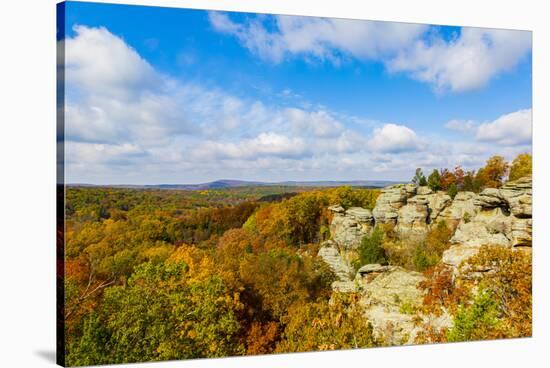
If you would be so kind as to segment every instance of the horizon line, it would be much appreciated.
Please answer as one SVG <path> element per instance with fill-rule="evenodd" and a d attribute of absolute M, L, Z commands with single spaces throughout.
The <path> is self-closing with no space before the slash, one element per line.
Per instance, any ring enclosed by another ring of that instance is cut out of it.
<path fill-rule="evenodd" d="M 196 186 L 222 182 L 230 182 L 246 184 L 255 184 L 274 185 L 290 183 L 349 183 L 374 182 L 397 183 L 404 183 L 409 182 L 404 180 L 371 179 L 338 180 L 329 179 L 307 180 L 291 180 L 273 181 L 253 180 L 231 179 L 218 179 L 210 181 L 205 181 L 193 183 L 144 183 L 140 184 L 130 183 L 122 183 L 118 184 L 110 183 L 105 183 L 101 184 L 82 182 L 68 182 L 62 184 L 69 186 Z"/>

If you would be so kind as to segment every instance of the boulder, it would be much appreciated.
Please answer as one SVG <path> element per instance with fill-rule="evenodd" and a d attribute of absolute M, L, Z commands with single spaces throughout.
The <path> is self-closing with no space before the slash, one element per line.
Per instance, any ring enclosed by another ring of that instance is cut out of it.
<path fill-rule="evenodd" d="M 507 202 L 501 194 L 500 190 L 495 188 L 485 188 L 479 195 L 475 197 L 474 202 L 475 205 L 484 208 L 497 208 L 495 207 L 507 208 L 508 206 Z"/>
<path fill-rule="evenodd" d="M 521 246 L 532 247 L 532 219 L 528 218 L 513 218 L 511 225 L 511 245 L 515 247 L 517 246 Z"/>
<path fill-rule="evenodd" d="M 354 219 L 360 223 L 365 223 L 372 224 L 373 220 L 373 216 L 371 211 L 367 209 L 360 207 L 350 207 L 346 212 L 345 210 L 346 215 Z"/>
<path fill-rule="evenodd" d="M 468 245 L 458 244 L 452 246 L 448 249 L 443 252 L 442 258 L 442 262 L 446 265 L 451 267 L 455 270 L 457 270 L 461 263 L 476 254 L 479 250 L 480 246 L 478 245 Z"/>

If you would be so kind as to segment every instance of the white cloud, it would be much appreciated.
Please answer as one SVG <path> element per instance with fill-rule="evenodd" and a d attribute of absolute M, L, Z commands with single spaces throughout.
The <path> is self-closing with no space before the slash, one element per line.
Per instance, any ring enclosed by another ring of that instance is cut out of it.
<path fill-rule="evenodd" d="M 199 85 L 175 80 L 158 72 L 121 39 L 104 28 L 90 28 L 77 25 L 74 37 L 67 39 L 66 44 L 68 70 L 65 112 L 65 136 L 67 143 L 67 157 L 68 179 L 82 182 L 81 177 L 103 178 L 100 172 L 113 176 L 114 167 L 125 166 L 114 175 L 125 175 L 126 171 L 135 173 L 160 172 L 161 168 L 168 172 L 181 171 L 212 175 L 232 167 L 264 167 L 269 162 L 274 162 L 281 169 L 285 164 L 289 169 L 304 170 L 304 160 L 312 156 L 359 150 L 365 145 L 358 143 L 360 134 L 345 130 L 340 118 L 326 109 L 269 106 L 260 101 L 244 99 L 214 88 L 207 89 Z M 95 63 L 97 55 L 110 59 L 115 68 Z M 297 98 L 290 90 L 286 93 L 288 104 Z M 120 74 L 115 72 L 116 67 L 124 69 Z"/>
<path fill-rule="evenodd" d="M 71 66 L 66 79 L 67 86 L 65 111 L 66 157 L 67 180 L 71 182 L 114 183 L 196 182 L 227 178 L 258 180 L 375 179 L 402 179 L 419 164 L 428 167 L 450 167 L 458 163 L 472 164 L 504 149 L 507 159 L 527 146 L 502 147 L 510 142 L 495 132 L 505 130 L 517 134 L 508 118 L 480 125 L 478 139 L 497 143 L 464 145 L 435 139 L 428 141 L 409 127 L 340 114 L 321 106 L 303 108 L 291 107 L 294 101 L 304 102 L 290 90 L 281 93 L 286 96 L 282 107 L 229 94 L 219 88 L 206 88 L 198 84 L 174 79 L 157 71 L 119 37 L 102 28 L 77 27 L 75 36 L 67 40 L 67 64 Z M 97 54 L 110 58 L 112 65 L 125 69 L 119 74 L 107 64 L 96 65 Z M 488 148 L 484 152 L 472 151 L 480 147 Z"/>
<path fill-rule="evenodd" d="M 436 28 L 418 24 L 290 16 L 250 18 L 243 23 L 235 23 L 226 13 L 210 12 L 209 17 L 214 29 L 234 36 L 254 54 L 266 60 L 278 63 L 293 55 L 300 55 L 307 59 L 314 58 L 340 64 L 343 58 L 352 57 L 361 60 L 372 60 L 382 62 L 390 72 L 403 72 L 417 80 L 432 84 L 438 92 L 448 90 L 459 92 L 483 87 L 494 77 L 515 67 L 531 50 L 531 33 L 526 31 L 499 30 L 462 27 L 459 36 L 447 40 L 435 32 Z M 273 20 L 273 25 L 266 25 L 265 19 Z"/>
<path fill-rule="evenodd" d="M 477 127 L 477 123 L 473 120 L 461 120 L 455 119 L 447 122 L 445 125 L 446 128 L 452 130 L 464 133 L 470 133 L 475 132 L 475 131 Z"/>
<path fill-rule="evenodd" d="M 276 63 L 293 54 L 310 55 L 319 58 L 339 62 L 342 56 L 351 56 L 363 59 L 374 59 L 391 54 L 405 47 L 420 36 L 426 30 L 427 26 L 416 24 L 405 24 L 389 22 L 368 21 L 292 16 L 276 16 L 274 20 L 277 29 L 271 33 L 260 19 L 256 18 L 242 24 L 233 22 L 226 13 L 210 12 L 209 16 L 211 24 L 216 30 L 236 36 L 244 46 L 257 55 L 265 59 Z"/>
<path fill-rule="evenodd" d="M 390 124 L 386 124 L 379 128 L 375 128 L 373 135 L 369 141 L 369 148 L 375 151 L 387 153 L 396 153 L 419 150 L 423 145 L 422 141 L 413 130 L 403 125 Z"/>
<path fill-rule="evenodd" d="M 220 32 L 224 32 L 237 34 L 242 31 L 242 26 L 231 21 L 227 15 L 223 13 L 217 12 L 209 12 L 208 17 L 209 15 L 209 20 L 213 27 Z"/>
<path fill-rule="evenodd" d="M 235 142 L 228 142 L 208 141 L 199 145 L 191 154 L 198 159 L 219 159 L 223 160 L 228 159 L 244 159 L 246 160 L 269 156 L 273 156 L 283 158 L 300 158 L 308 153 L 306 145 L 303 139 L 298 137 L 290 137 L 272 132 L 262 133 L 251 139 L 246 139 Z"/>
<path fill-rule="evenodd" d="M 500 30 L 462 27 L 460 36 L 447 42 L 440 37 L 434 37 L 429 40 L 419 40 L 412 46 L 401 51 L 398 56 L 387 63 L 389 70 L 395 72 L 406 72 L 416 79 L 434 85 L 436 89 L 460 92 L 485 86 L 490 79 L 503 72 L 508 71 L 517 65 L 521 59 L 527 55 L 531 49 L 531 33 L 526 31 Z"/>
<path fill-rule="evenodd" d="M 313 135 L 317 137 L 337 137 L 343 130 L 343 125 L 326 111 L 322 110 L 314 111 L 307 111 L 296 108 L 289 108 L 284 110 L 284 116 L 291 126 L 294 132 L 300 134 L 304 134 L 304 133 Z"/>
<path fill-rule="evenodd" d="M 123 39 L 112 34 L 105 27 L 93 28 L 78 25 L 73 28 L 76 34 L 74 38 L 66 38 L 65 49 L 65 77 L 67 81 L 85 90 L 94 90 L 113 98 L 129 98 L 134 97 L 132 92 L 138 90 L 141 94 L 144 90 L 152 91 L 159 82 L 160 77 L 148 63 L 138 55 L 136 51 L 125 43 Z"/>
<path fill-rule="evenodd" d="M 500 117 L 492 122 L 481 124 L 478 129 L 476 137 L 479 141 L 492 142 L 505 146 L 524 145 L 530 145 L 532 137 L 532 114 L 531 109 L 524 109 L 504 115 Z"/>

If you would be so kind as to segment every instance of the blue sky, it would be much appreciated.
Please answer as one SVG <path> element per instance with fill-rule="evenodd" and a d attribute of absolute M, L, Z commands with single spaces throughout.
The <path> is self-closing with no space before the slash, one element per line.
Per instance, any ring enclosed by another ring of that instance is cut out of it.
<path fill-rule="evenodd" d="M 531 34 L 527 32 L 396 23 L 250 14 L 150 7 L 70 2 L 66 6 L 65 42 L 66 52 L 66 177 L 69 182 L 108 184 L 198 183 L 222 178 L 267 181 L 297 180 L 410 179 L 416 167 L 429 169 L 461 165 L 466 168 L 478 168 L 490 155 L 501 154 L 509 159 L 531 149 Z"/>

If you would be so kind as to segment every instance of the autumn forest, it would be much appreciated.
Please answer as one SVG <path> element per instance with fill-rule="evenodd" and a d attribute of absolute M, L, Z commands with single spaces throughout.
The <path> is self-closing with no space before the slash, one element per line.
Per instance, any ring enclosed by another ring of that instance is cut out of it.
<path fill-rule="evenodd" d="M 328 208 L 336 204 L 345 209 L 358 207 L 372 211 L 381 193 L 380 188 L 340 187 L 332 188 L 279 186 L 227 188 L 207 190 L 171 190 L 68 186 L 66 190 L 65 220 L 64 311 L 67 365 L 83 365 L 357 348 L 392 345 L 396 344 L 375 331 L 364 311 L 360 292 L 336 292 L 331 286 L 338 278 L 333 269 L 318 255 L 321 244 L 332 239 L 331 224 L 334 215 Z M 377 225 L 369 235 L 365 235 L 351 262 L 356 271 L 366 264 L 382 264 L 428 276 L 417 286 L 424 296 L 419 304 L 400 304 L 401 313 L 415 317 L 417 332 L 414 343 L 441 342 L 528 336 L 531 332 L 531 253 L 514 251 L 504 247 L 484 247 L 469 261 L 470 267 L 482 270 L 488 265 L 499 264 L 498 268 L 480 281 L 465 279 L 459 282 L 441 262 L 442 255 L 451 245 L 452 225 L 441 222 L 431 227 L 423 240 L 415 241 L 400 237 L 389 226 Z M 531 174 L 531 156 L 523 153 L 510 163 L 497 156 L 489 159 L 485 167 L 469 172 L 456 168 L 435 170 L 426 177 L 419 168 L 412 181 L 416 186 L 447 193 L 453 198 L 462 192 L 478 193 L 487 188 L 500 188 L 507 182 Z M 438 329 L 426 324 L 425 315 L 439 316 L 444 313 L 452 319 L 452 327 Z"/>

